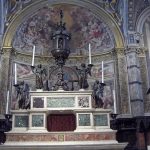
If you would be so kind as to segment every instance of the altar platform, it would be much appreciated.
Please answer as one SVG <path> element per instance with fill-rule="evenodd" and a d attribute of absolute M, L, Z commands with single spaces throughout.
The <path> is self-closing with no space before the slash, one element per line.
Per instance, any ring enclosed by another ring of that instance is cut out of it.
<path fill-rule="evenodd" d="M 93 150 L 123 150 L 127 143 L 118 143 L 116 140 L 116 131 L 110 129 L 110 114 L 111 110 L 107 109 L 97 108 L 92 107 L 92 91 L 53 91 L 49 92 L 41 91 L 31 91 L 30 94 L 31 105 L 29 109 L 12 110 L 11 112 L 13 116 L 12 119 L 12 130 L 6 133 L 7 139 L 6 143 L 0 147 L 0 150 L 10 149 L 13 150 L 24 150 L 28 149 L 37 150 L 57 149 L 80 150 L 84 149 Z"/>

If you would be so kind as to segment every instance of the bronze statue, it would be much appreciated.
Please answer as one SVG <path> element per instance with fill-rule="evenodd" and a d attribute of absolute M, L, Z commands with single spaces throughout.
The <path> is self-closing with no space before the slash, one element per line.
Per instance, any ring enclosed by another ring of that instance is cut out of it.
<path fill-rule="evenodd" d="M 60 86 L 63 90 L 68 91 L 69 91 L 69 88 L 66 80 L 65 82 L 63 79 L 63 74 L 60 72 L 58 72 L 57 75 L 58 80 L 57 81 L 55 85 L 56 86 L 53 86 L 52 90 L 54 91 L 59 90 Z"/>
<path fill-rule="evenodd" d="M 38 65 L 35 67 L 36 66 L 31 66 L 33 72 L 36 76 L 36 89 L 43 89 L 44 85 L 43 87 L 43 80 L 44 76 L 48 75 L 46 73 L 46 69 L 41 67 L 43 66 L 40 64 Z"/>
<path fill-rule="evenodd" d="M 104 83 L 100 83 L 97 79 L 94 83 L 93 87 L 93 91 L 92 95 L 95 101 L 95 106 L 101 108 L 102 108 L 104 104 L 103 99 L 103 92 L 105 84 Z"/>
<path fill-rule="evenodd" d="M 81 68 L 76 67 L 77 72 L 78 70 L 79 78 L 79 83 L 80 89 L 85 89 L 89 87 L 87 79 L 89 73 L 90 77 L 91 75 L 91 69 L 93 65 L 91 64 L 90 63 L 87 67 L 83 62 L 81 65 Z"/>
<path fill-rule="evenodd" d="M 19 109 L 26 109 L 30 107 L 29 96 L 29 85 L 23 81 L 18 84 L 16 86 L 15 84 L 17 95 L 16 97 L 18 101 L 18 105 Z"/>

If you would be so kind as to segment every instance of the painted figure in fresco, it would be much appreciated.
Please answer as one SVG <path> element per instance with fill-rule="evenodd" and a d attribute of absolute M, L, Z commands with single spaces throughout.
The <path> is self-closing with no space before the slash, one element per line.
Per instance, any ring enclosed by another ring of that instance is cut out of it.
<path fill-rule="evenodd" d="M 93 91 L 92 95 L 95 101 L 95 106 L 99 108 L 102 108 L 104 104 L 103 99 L 103 91 L 101 90 L 103 90 L 101 85 L 100 84 L 100 83 L 97 79 L 94 83 L 93 87 Z"/>
<path fill-rule="evenodd" d="M 79 75 L 79 83 L 80 89 L 85 89 L 89 87 L 87 79 L 89 73 L 90 77 L 91 75 L 91 69 L 93 65 L 89 64 L 87 67 L 83 62 L 81 65 L 81 68 L 77 68 L 76 66 L 76 69 Z"/>
<path fill-rule="evenodd" d="M 17 95 L 18 105 L 19 109 L 26 109 L 30 107 L 29 98 L 29 85 L 23 81 L 19 83 L 19 85 L 18 83 L 16 87 Z"/>
<path fill-rule="evenodd" d="M 36 76 L 36 89 L 43 89 L 44 85 L 43 87 L 43 79 L 47 74 L 46 73 L 46 69 L 41 67 L 43 66 L 40 64 L 35 67 L 33 66 L 31 67 L 33 72 Z"/>

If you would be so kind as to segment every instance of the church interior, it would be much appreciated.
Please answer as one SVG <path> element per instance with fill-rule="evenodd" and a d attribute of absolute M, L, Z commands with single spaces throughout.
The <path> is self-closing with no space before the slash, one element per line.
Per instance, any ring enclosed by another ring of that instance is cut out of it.
<path fill-rule="evenodd" d="M 0 0 L 0 150 L 86 150 L 150 150 L 150 44 L 150 0 L 47 0 Z"/>

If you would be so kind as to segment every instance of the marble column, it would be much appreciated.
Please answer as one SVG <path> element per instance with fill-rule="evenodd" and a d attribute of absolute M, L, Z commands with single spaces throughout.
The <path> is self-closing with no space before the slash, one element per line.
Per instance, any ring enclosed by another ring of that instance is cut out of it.
<path fill-rule="evenodd" d="M 1 114 L 5 114 L 6 110 L 6 103 L 7 95 L 7 91 L 10 90 L 11 84 L 11 62 L 12 48 L 10 47 L 8 48 L 3 48 L 2 51 L 3 52 L 1 56 L 1 62 L 0 77 L 0 112 Z"/>
<path fill-rule="evenodd" d="M 130 99 L 131 113 L 133 117 L 140 116 L 142 116 L 144 113 L 144 109 L 143 96 L 142 87 L 141 76 L 139 64 L 138 51 L 139 49 L 137 47 L 133 46 L 132 47 L 128 47 L 125 52 L 126 52 L 127 65 L 128 75 L 128 81 L 129 91 Z"/>

